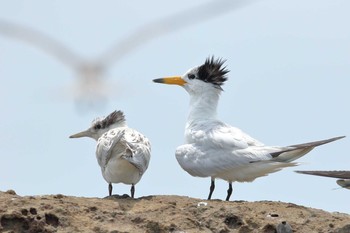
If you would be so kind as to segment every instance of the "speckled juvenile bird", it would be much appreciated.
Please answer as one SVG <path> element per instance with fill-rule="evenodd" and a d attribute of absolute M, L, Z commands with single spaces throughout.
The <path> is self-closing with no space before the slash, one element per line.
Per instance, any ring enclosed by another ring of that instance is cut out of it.
<path fill-rule="evenodd" d="M 112 196 L 112 183 L 118 183 L 131 184 L 131 197 L 134 198 L 135 186 L 140 180 L 142 176 L 148 167 L 151 155 L 151 146 L 149 140 L 143 135 L 137 131 L 128 127 L 126 123 L 125 117 L 122 111 L 115 111 L 103 118 L 98 118 L 93 121 L 91 127 L 84 131 L 70 136 L 70 138 L 89 137 L 95 139 L 97 142 L 96 153 L 97 161 L 101 168 L 102 175 L 109 185 L 109 196 Z"/>

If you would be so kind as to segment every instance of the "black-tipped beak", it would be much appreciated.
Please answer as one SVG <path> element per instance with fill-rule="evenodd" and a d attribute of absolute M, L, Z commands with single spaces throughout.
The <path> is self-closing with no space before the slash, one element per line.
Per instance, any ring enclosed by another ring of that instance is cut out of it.
<path fill-rule="evenodd" d="M 171 77 L 168 77 L 156 79 L 152 80 L 154 81 L 152 82 L 159 83 L 174 85 L 178 85 L 182 86 L 186 84 L 186 81 L 181 78 L 181 76 L 175 76 Z"/>

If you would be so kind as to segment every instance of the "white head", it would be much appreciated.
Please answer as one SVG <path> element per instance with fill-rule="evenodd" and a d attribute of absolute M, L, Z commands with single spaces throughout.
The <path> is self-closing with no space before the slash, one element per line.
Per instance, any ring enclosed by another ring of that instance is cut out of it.
<path fill-rule="evenodd" d="M 100 137 L 106 132 L 114 128 L 126 126 L 126 122 L 125 117 L 122 111 L 114 111 L 106 117 L 96 118 L 92 123 L 91 127 L 86 130 L 70 136 L 70 138 L 90 137 L 96 140 Z"/>
<path fill-rule="evenodd" d="M 186 91 L 191 95 L 198 95 L 204 93 L 208 91 L 213 90 L 220 93 L 222 90 L 222 86 L 227 79 L 226 75 L 229 71 L 223 65 L 226 60 L 218 59 L 214 59 L 214 57 L 210 57 L 206 59 L 205 63 L 200 66 L 193 68 L 188 71 L 182 76 L 175 76 L 157 79 L 152 80 L 157 83 L 159 83 L 179 85 L 185 88 Z"/>

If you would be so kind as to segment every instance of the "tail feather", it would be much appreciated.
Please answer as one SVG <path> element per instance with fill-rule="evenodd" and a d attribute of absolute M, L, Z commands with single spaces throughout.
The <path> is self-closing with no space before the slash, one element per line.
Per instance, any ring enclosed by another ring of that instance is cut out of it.
<path fill-rule="evenodd" d="M 345 137 L 346 136 L 339 136 L 341 137 L 336 137 L 324 140 L 317 141 L 306 143 L 293 145 L 286 147 L 286 149 L 276 152 L 271 153 L 270 155 L 275 159 L 272 160 L 276 161 L 283 162 L 288 162 L 293 161 L 301 157 L 309 152 L 316 147 L 322 145 L 341 139 Z"/>
<path fill-rule="evenodd" d="M 288 146 L 291 147 L 301 148 L 310 147 L 315 147 L 325 144 L 341 139 L 345 137 L 346 136 L 338 136 L 340 137 L 336 137 L 324 140 L 316 141 L 307 143 L 292 145 Z"/>

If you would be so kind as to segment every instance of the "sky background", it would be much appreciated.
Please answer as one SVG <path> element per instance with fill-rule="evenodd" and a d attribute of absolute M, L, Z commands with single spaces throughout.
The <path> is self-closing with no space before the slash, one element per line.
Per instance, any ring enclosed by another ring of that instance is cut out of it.
<path fill-rule="evenodd" d="M 290 202 L 300 205 L 332 211 L 350 213 L 349 190 L 337 188 L 336 179 L 296 174 L 293 170 L 350 170 L 349 138 L 350 63 L 350 2 L 346 0 L 293 0 L 285 1 L 271 0 L 251 1 L 238 9 L 228 1 L 216 1 L 217 5 L 203 8 L 204 1 L 110 1 L 84 0 L 68 1 L 22 0 L 0 1 L 0 131 L 0 191 L 12 189 L 19 195 L 60 194 L 89 197 L 107 197 L 108 190 L 95 157 L 96 142 L 90 138 L 68 139 L 69 135 L 88 128 L 95 117 L 106 115 L 116 109 L 124 111 L 129 126 L 138 130 L 148 137 L 152 144 L 152 156 L 149 168 L 136 186 L 135 197 L 151 195 L 181 195 L 205 199 L 209 193 L 210 178 L 197 178 L 191 176 L 181 169 L 175 158 L 175 148 L 184 143 L 184 128 L 188 111 L 189 95 L 180 87 L 154 84 L 153 79 L 171 75 L 181 75 L 194 66 L 201 65 L 208 56 L 213 55 L 227 59 L 226 66 L 231 70 L 219 103 L 218 114 L 220 119 L 239 128 L 268 145 L 289 145 L 344 135 L 348 138 L 319 147 L 298 160 L 301 166 L 284 170 L 256 180 L 252 183 L 234 183 L 232 200 L 258 201 L 263 200 Z M 43 42 L 30 42 L 20 39 L 23 35 L 11 36 L 4 28 L 9 22 L 43 33 L 61 43 L 75 54 L 68 65 L 42 48 Z M 78 58 L 88 62 L 103 61 L 106 66 L 101 77 L 94 79 L 95 93 L 83 92 L 87 98 L 81 95 L 83 80 L 77 71 Z M 213 199 L 225 199 L 228 186 L 226 182 L 217 180 Z M 114 194 L 129 194 L 130 185 L 114 184 Z M 108 59 L 107 55 L 116 44 L 125 50 L 117 50 L 114 58 Z M 177 20 L 172 22 L 168 17 L 175 14 Z M 96 96 L 96 91 L 102 91 L 105 95 Z"/>

